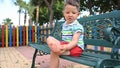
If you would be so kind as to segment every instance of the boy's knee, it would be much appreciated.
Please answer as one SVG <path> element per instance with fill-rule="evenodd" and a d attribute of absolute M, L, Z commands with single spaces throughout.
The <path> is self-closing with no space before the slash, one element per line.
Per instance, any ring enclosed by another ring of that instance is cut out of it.
<path fill-rule="evenodd" d="M 53 40 L 53 37 L 50 36 L 46 39 L 49 40 Z"/>
<path fill-rule="evenodd" d="M 51 39 L 50 35 L 47 39 L 47 41 Z"/>
<path fill-rule="evenodd" d="M 50 35 L 47 39 L 47 43 L 49 43 L 52 39 Z"/>

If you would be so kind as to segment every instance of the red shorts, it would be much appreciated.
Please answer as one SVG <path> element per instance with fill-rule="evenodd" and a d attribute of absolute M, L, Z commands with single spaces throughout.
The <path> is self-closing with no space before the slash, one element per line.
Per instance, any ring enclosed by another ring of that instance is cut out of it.
<path fill-rule="evenodd" d="M 76 57 L 81 55 L 83 51 L 82 48 L 80 48 L 77 44 L 75 47 L 70 50 L 70 56 L 75 56 Z M 61 45 L 64 44 L 68 44 L 70 42 L 61 41 L 60 43 Z"/>

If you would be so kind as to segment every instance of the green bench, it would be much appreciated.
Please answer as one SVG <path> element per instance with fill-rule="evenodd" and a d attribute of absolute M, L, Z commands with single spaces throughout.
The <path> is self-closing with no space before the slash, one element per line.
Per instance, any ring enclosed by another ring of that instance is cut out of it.
<path fill-rule="evenodd" d="M 106 13 L 89 17 L 83 18 L 78 19 L 79 22 L 84 26 L 85 32 L 84 43 L 85 41 L 85 49 L 83 53 L 80 57 L 63 56 L 59 56 L 62 58 L 74 62 L 90 66 L 96 68 L 120 68 L 120 51 L 119 53 L 120 47 L 120 12 L 118 9 L 117 11 L 113 11 L 109 13 Z M 35 43 L 29 42 L 29 46 L 35 48 L 35 52 L 34 52 L 32 64 L 31 68 L 34 68 L 35 64 L 35 59 L 37 55 L 37 52 L 41 52 L 41 51 L 46 54 L 50 54 L 50 50 L 46 43 L 43 42 L 43 41 L 39 41 L 41 42 Z M 61 30 L 62 24 L 65 22 L 61 21 L 57 21 L 55 24 L 54 28 L 51 33 L 50 35 L 51 35 L 60 40 L 61 40 Z M 40 37 L 41 38 L 46 36 L 47 38 L 48 34 L 41 34 Z"/>

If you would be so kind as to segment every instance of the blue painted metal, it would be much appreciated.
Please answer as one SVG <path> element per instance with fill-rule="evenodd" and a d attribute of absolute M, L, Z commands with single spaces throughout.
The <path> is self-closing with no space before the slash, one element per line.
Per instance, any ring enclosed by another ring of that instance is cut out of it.
<path fill-rule="evenodd" d="M 20 43 L 20 46 L 22 46 L 22 26 L 19 27 L 20 33 L 20 41 L 19 39 Z"/>
<path fill-rule="evenodd" d="M 12 47 L 12 27 L 10 23 L 9 28 L 9 46 Z"/>

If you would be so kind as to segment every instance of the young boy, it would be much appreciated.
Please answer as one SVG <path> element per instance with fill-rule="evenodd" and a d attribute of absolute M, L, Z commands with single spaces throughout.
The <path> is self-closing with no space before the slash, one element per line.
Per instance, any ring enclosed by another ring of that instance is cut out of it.
<path fill-rule="evenodd" d="M 60 41 L 51 36 L 50 35 L 47 39 L 47 43 L 51 50 L 50 57 L 50 68 L 58 68 L 59 66 L 59 56 L 62 55 L 68 55 L 76 57 L 76 56 L 80 56 L 82 53 L 84 49 L 84 45 L 83 38 L 84 30 L 82 25 L 78 23 L 80 22 L 77 21 L 77 17 L 79 16 L 80 12 L 79 13 L 80 9 L 79 4 L 76 0 L 67 0 L 67 3 L 66 1 L 65 6 L 63 12 L 64 17 L 66 21 L 65 22 L 62 27 L 62 40 L 63 40 L 65 41 Z"/>

